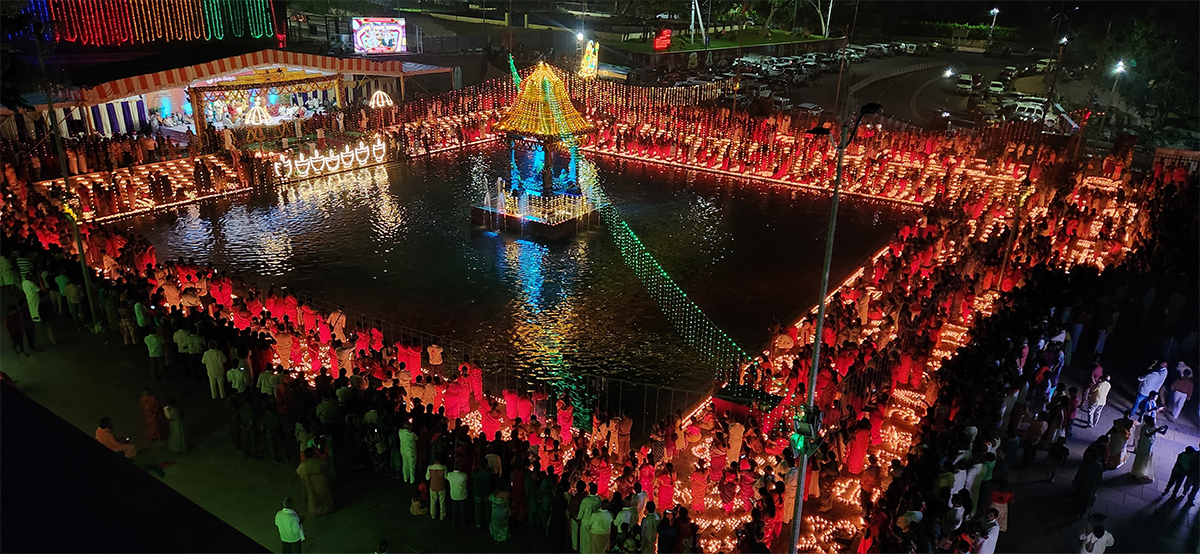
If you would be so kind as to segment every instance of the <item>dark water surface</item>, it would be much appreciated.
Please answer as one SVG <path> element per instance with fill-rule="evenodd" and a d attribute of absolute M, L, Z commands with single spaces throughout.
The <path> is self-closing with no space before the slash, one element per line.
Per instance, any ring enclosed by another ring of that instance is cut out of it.
<path fill-rule="evenodd" d="M 464 341 L 517 368 L 536 373 L 548 365 L 645 382 L 687 384 L 705 380 L 712 374 L 678 336 L 626 263 L 604 227 L 564 242 L 545 244 L 471 227 L 469 211 L 508 169 L 507 153 L 497 146 L 304 182 L 257 195 L 237 197 L 132 220 L 123 224 L 156 244 L 159 258 L 191 257 L 242 274 L 265 289 L 270 282 L 385 320 Z M 829 197 L 600 156 L 594 159 L 604 190 L 662 266 L 717 325 L 748 351 L 761 347 L 772 319 L 788 320 L 815 303 L 829 209 Z M 847 199 L 841 207 L 833 268 L 834 284 L 882 245 L 906 213 L 888 206 Z"/>

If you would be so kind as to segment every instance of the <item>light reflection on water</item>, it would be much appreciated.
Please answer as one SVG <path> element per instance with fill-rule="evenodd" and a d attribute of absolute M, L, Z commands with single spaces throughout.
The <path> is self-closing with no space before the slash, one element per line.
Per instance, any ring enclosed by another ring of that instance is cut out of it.
<path fill-rule="evenodd" d="M 157 245 L 160 258 L 189 257 L 256 277 L 263 288 L 271 281 L 355 310 L 437 334 L 464 340 L 543 378 L 557 378 L 566 370 L 666 383 L 686 377 L 691 383 L 710 374 L 677 336 L 602 228 L 561 243 L 547 244 L 470 228 L 469 211 L 509 168 L 507 152 L 494 148 L 327 177 L 253 196 L 232 198 L 126 222 Z M 750 351 L 759 346 L 773 317 L 785 320 L 815 301 L 829 199 L 659 167 L 600 158 L 596 162 L 607 194 L 663 267 L 722 329 Z M 879 247 L 896 225 L 897 214 L 888 208 L 847 202 L 840 215 L 834 273 L 844 275 Z"/>

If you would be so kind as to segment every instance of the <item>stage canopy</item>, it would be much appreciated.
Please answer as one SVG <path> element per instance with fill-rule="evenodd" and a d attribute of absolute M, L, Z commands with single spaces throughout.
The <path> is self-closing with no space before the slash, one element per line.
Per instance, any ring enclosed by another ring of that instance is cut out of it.
<path fill-rule="evenodd" d="M 143 95 L 171 89 L 205 85 L 212 81 L 234 74 L 252 70 L 284 67 L 288 69 L 326 74 L 387 76 L 403 78 L 440 73 L 452 75 L 454 69 L 396 60 L 378 61 L 361 58 L 342 58 L 270 49 L 207 62 L 109 81 L 81 91 L 82 101 L 88 105 L 95 105 L 139 95 Z"/>

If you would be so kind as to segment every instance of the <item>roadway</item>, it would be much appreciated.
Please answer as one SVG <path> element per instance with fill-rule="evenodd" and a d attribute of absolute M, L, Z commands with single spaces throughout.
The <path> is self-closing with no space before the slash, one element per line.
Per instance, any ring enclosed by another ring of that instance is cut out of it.
<path fill-rule="evenodd" d="M 933 69 L 919 71 L 881 80 L 865 87 L 853 96 L 856 103 L 879 102 L 883 107 L 883 112 L 898 119 L 924 126 L 929 123 L 931 114 L 944 111 L 966 112 L 967 96 L 953 93 L 953 83 L 961 72 L 982 73 L 986 82 L 996 78 L 1005 66 L 1031 64 L 1035 59 L 1025 57 L 989 58 L 973 53 L 939 53 L 930 56 L 914 57 L 900 55 L 851 64 L 842 78 L 841 96 L 845 95 L 850 83 L 859 82 L 906 67 L 938 60 L 946 62 Z M 829 73 L 810 84 L 790 90 L 793 105 L 806 102 L 818 104 L 827 110 L 833 110 L 837 103 L 838 73 Z M 954 68 L 956 74 L 949 78 L 943 77 L 947 67 Z"/>

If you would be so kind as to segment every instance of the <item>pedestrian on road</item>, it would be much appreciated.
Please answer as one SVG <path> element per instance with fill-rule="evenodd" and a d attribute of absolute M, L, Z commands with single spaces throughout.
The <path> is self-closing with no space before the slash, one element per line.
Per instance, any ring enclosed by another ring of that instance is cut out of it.
<path fill-rule="evenodd" d="M 1167 361 L 1158 361 L 1144 373 L 1138 377 L 1138 393 L 1132 408 L 1134 415 L 1140 415 L 1142 412 L 1142 405 L 1149 397 L 1152 392 L 1156 393 L 1162 388 L 1167 376 Z"/>
<path fill-rule="evenodd" d="M 1104 525 L 1096 525 L 1090 533 L 1081 534 L 1079 538 L 1082 542 L 1080 554 L 1104 554 L 1107 548 L 1113 546 L 1115 542 L 1113 535 L 1105 529 Z"/>
<path fill-rule="evenodd" d="M 167 447 L 169 451 L 180 453 L 186 452 L 186 438 L 182 414 L 176 402 L 173 398 L 168 398 L 165 402 L 163 410 L 165 416 L 169 423 L 169 433 L 167 441 Z"/>
<path fill-rule="evenodd" d="M 1090 509 L 1095 500 L 1096 491 L 1102 479 L 1105 468 L 1098 455 L 1099 451 L 1090 447 L 1084 454 L 1082 463 L 1076 474 L 1072 483 L 1074 487 L 1072 498 L 1072 516 L 1080 517 Z"/>
<path fill-rule="evenodd" d="M 304 459 L 300 464 L 296 471 L 301 480 L 308 515 L 312 516 L 323 515 L 332 511 L 333 505 L 329 463 L 325 458 L 320 457 L 315 448 L 308 448 L 304 453 Z"/>
<path fill-rule="evenodd" d="M 303 518 L 298 515 L 293 508 L 294 500 L 290 497 L 283 499 L 283 508 L 275 515 L 275 523 L 278 528 L 282 545 L 281 550 L 282 554 L 300 554 L 302 542 L 305 538 L 302 524 Z"/>
<path fill-rule="evenodd" d="M 154 442 L 166 439 L 168 430 L 166 420 L 161 405 L 156 397 L 151 393 L 150 389 L 147 388 L 142 390 L 139 402 L 142 409 L 146 427 L 146 433 L 148 440 Z"/>
<path fill-rule="evenodd" d="M 218 349 L 217 341 L 211 339 L 208 343 L 208 350 L 203 354 L 201 362 L 205 366 L 210 384 L 211 397 L 214 399 L 218 398 L 225 399 L 225 377 L 226 371 L 225 367 L 228 359 L 225 353 Z"/>
<path fill-rule="evenodd" d="M 1184 406 L 1190 399 L 1194 390 L 1193 374 L 1191 369 L 1182 362 L 1179 362 L 1177 368 L 1179 375 L 1172 384 L 1171 389 L 1171 411 L 1170 413 L 1172 421 L 1177 420 Z"/>
<path fill-rule="evenodd" d="M 1178 455 L 1172 470 L 1169 481 L 1160 496 L 1164 496 L 1170 493 L 1173 499 L 1178 493 L 1179 489 L 1184 483 L 1189 472 L 1195 469 L 1196 465 L 1200 462 L 1197 451 L 1193 446 L 1187 446 L 1185 450 Z"/>
<path fill-rule="evenodd" d="M 1094 427 L 1099 423 L 1102 412 L 1106 404 L 1108 395 L 1111 388 L 1111 377 L 1107 375 L 1102 375 L 1097 382 L 1090 387 L 1088 393 L 1089 406 L 1088 411 L 1088 428 Z"/>
<path fill-rule="evenodd" d="M 1153 457 L 1153 446 L 1156 436 L 1167 431 L 1167 425 L 1158 427 L 1152 414 L 1146 414 L 1139 432 L 1139 438 L 1135 450 L 1135 459 L 1131 471 L 1132 476 L 1146 482 L 1152 482 L 1155 477 L 1155 471 Z"/>
<path fill-rule="evenodd" d="M 29 357 L 29 352 L 36 350 L 33 345 L 33 325 L 27 313 L 14 304 L 9 307 L 4 322 L 5 328 L 11 340 L 14 351 L 15 352 Z M 26 337 L 28 337 L 28 348 L 26 348 Z"/>

